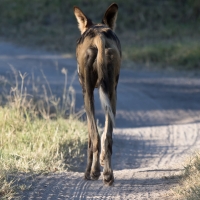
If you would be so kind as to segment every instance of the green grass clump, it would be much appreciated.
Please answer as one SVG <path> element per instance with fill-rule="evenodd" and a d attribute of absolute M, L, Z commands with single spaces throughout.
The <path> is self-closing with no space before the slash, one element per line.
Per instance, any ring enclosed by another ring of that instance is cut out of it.
<path fill-rule="evenodd" d="M 16 186 L 15 181 L 19 174 L 37 174 L 53 172 L 60 172 L 66 170 L 80 170 L 80 165 L 85 155 L 87 136 L 87 131 L 86 124 L 80 121 L 75 114 L 73 114 L 73 109 L 65 107 L 71 104 L 67 94 L 72 88 L 68 90 L 64 87 L 64 93 L 61 100 L 60 98 L 61 106 L 58 99 L 53 96 L 49 97 L 45 95 L 44 97 L 36 101 L 34 97 L 27 94 L 24 84 L 25 75 L 20 75 L 22 79 L 22 83 L 12 88 L 10 94 L 6 96 L 7 102 L 0 106 L 0 199 L 10 199 L 14 195 L 16 191 L 23 187 Z M 65 112 L 67 109 L 72 111 L 68 117 L 63 117 Z M 66 69 L 61 71 L 66 75 Z"/>
<path fill-rule="evenodd" d="M 126 51 L 128 55 L 128 59 L 129 58 L 135 62 L 145 63 L 147 64 L 152 63 L 156 63 L 160 64 L 164 66 L 170 65 L 177 66 L 184 66 L 184 69 L 200 69 L 200 46 L 196 43 L 183 43 L 176 42 L 172 43 L 160 43 L 142 46 L 137 46 L 129 48 Z"/>
<path fill-rule="evenodd" d="M 184 169 L 184 173 L 182 176 L 182 178 L 180 184 L 175 190 L 175 197 L 176 195 L 178 199 L 197 200 L 199 200 L 200 198 L 200 155 L 199 153 L 195 153 L 197 154 L 191 158 L 189 162 L 185 165 Z"/>
<path fill-rule="evenodd" d="M 86 131 L 85 124 L 77 120 L 73 119 L 67 119 L 59 118 L 55 120 L 47 119 L 41 119 L 32 115 L 20 111 L 15 109 L 16 108 L 4 107 L 5 108 L 0 107 L 0 120 L 1 118 L 0 127 L 1 134 L 0 139 L 0 162 L 9 168 L 15 169 L 19 171 L 28 172 L 38 172 L 60 170 L 72 168 L 74 166 L 71 166 L 73 159 L 82 157 L 81 150 L 84 146 L 86 141 Z"/>

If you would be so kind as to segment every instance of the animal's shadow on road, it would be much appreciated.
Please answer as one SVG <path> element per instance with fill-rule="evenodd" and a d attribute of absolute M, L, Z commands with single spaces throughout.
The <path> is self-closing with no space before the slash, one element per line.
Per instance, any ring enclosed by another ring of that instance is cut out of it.
<path fill-rule="evenodd" d="M 156 140 L 147 140 L 135 138 L 134 137 L 130 138 L 126 138 L 122 136 L 114 136 L 113 139 L 113 145 L 112 164 L 113 170 L 136 169 L 148 167 L 152 164 L 153 166 L 158 165 L 162 162 L 162 158 L 168 157 L 171 156 L 171 152 L 176 149 L 176 145 L 175 147 L 165 145 L 165 146 L 158 145 Z M 79 163 L 78 167 L 74 168 L 74 171 L 83 172 L 84 172 L 86 165 L 87 154 L 87 150 L 85 148 L 85 160 L 81 163 Z M 170 160 L 167 161 L 170 162 Z"/>
<path fill-rule="evenodd" d="M 39 197 L 42 199 L 46 199 L 48 195 L 52 199 L 65 199 L 69 198 L 73 196 L 73 199 L 86 199 L 96 197 L 94 198 L 101 197 L 112 197 L 111 199 L 120 192 L 124 194 L 134 194 L 140 191 L 140 193 L 149 191 L 154 192 L 163 191 L 164 189 L 167 190 L 172 187 L 172 185 L 177 183 L 178 179 L 178 176 L 169 177 L 167 178 L 162 176 L 158 177 L 144 177 L 140 172 L 136 172 L 138 173 L 134 175 L 129 179 L 123 178 L 116 178 L 114 183 L 112 187 L 104 186 L 102 181 L 102 177 L 96 181 L 88 180 L 84 180 L 83 177 L 70 174 L 70 178 L 64 175 L 66 174 L 54 174 L 53 176 L 45 177 L 36 177 L 36 179 L 32 180 L 32 186 L 29 190 L 25 191 L 22 195 L 22 199 L 36 199 Z M 137 177 L 141 174 L 141 178 Z"/>

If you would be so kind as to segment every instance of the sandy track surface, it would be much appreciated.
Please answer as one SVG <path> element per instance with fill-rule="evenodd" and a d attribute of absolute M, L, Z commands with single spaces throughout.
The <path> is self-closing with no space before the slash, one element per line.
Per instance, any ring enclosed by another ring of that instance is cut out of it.
<path fill-rule="evenodd" d="M 185 74 L 142 71 L 135 71 L 122 69 L 119 82 L 118 91 L 118 97 L 116 121 L 116 127 L 114 131 L 113 157 L 112 161 L 114 171 L 115 181 L 112 187 L 103 186 L 102 177 L 97 181 L 87 181 L 83 180 L 83 175 L 84 167 L 81 165 L 78 172 L 67 172 L 60 174 L 52 174 L 48 176 L 41 176 L 30 180 L 26 183 L 32 185 L 30 189 L 22 194 L 22 199 L 169 199 L 169 190 L 177 183 L 176 174 L 180 173 L 182 166 L 182 161 L 195 150 L 199 149 L 200 145 L 200 80 L 198 76 L 190 76 Z M 67 58 L 61 55 L 54 55 L 39 51 L 19 47 L 6 43 L 1 42 L 0 45 L 0 75 L 12 79 L 11 65 L 23 73 L 33 74 L 39 84 L 44 84 L 45 82 L 42 76 L 41 69 L 50 83 L 53 92 L 61 96 L 63 88 L 64 77 L 60 70 L 64 67 L 68 69 L 69 83 L 72 78 L 76 70 L 76 62 L 74 58 Z M 76 77 L 72 85 L 76 91 L 76 106 L 77 110 L 83 107 L 83 103 L 81 89 Z M 96 107 L 96 115 L 100 124 L 103 124 L 104 117 L 100 107 L 97 92 L 95 93 Z"/>
<path fill-rule="evenodd" d="M 200 144 L 200 124 L 188 124 L 186 125 L 175 125 L 146 128 L 126 129 L 115 129 L 113 162 L 115 181 L 112 187 L 103 186 L 102 177 L 97 181 L 87 181 L 83 180 L 83 173 L 79 172 L 68 172 L 60 174 L 53 174 L 49 176 L 41 176 L 33 180 L 31 190 L 25 194 L 23 199 L 95 199 L 173 199 L 169 191 L 176 185 L 177 181 L 176 175 L 180 173 L 182 166 L 181 159 L 193 149 L 198 148 Z"/>

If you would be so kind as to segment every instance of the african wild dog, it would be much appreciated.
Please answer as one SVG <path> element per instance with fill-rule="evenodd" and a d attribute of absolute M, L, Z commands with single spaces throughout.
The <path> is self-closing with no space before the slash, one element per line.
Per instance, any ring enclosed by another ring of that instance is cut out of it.
<path fill-rule="evenodd" d="M 76 5 L 74 8 L 74 13 L 78 23 L 79 28 L 81 32 L 81 36 L 78 40 L 76 50 L 77 64 L 79 79 L 83 91 L 84 101 L 87 118 L 89 134 L 88 135 L 88 158 L 86 170 L 84 175 L 85 179 L 90 179 L 97 180 L 100 175 L 100 164 L 104 167 L 103 176 L 104 183 L 111 186 L 114 180 L 113 171 L 111 166 L 112 144 L 112 135 L 114 123 L 114 118 L 116 111 L 116 90 L 120 71 L 121 59 L 121 50 L 120 43 L 114 32 L 115 24 L 117 17 L 118 5 L 114 3 L 109 6 L 109 7 L 105 13 L 101 23 L 95 25 Z M 100 100 L 105 113 L 105 127 L 101 139 L 101 149 L 100 146 L 100 138 L 95 121 L 94 100 L 93 92 L 95 88 L 99 88 Z"/>

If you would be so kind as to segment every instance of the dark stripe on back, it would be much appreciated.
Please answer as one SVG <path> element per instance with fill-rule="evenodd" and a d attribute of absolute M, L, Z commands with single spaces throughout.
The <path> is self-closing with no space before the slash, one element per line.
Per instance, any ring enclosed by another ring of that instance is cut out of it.
<path fill-rule="evenodd" d="M 87 37 L 90 38 L 94 38 L 96 35 L 96 31 L 95 33 L 94 29 L 90 28 L 86 30 L 77 41 L 77 45 L 82 44 L 83 43 L 85 38 Z"/>

